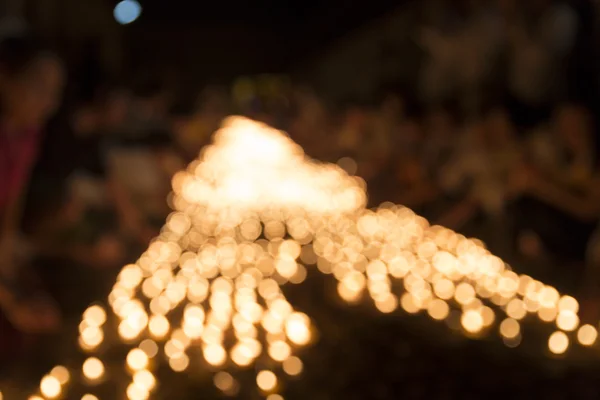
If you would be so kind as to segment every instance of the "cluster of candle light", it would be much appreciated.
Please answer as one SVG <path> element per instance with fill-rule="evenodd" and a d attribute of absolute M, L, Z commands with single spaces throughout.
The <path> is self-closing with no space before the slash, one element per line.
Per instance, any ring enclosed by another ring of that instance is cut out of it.
<path fill-rule="evenodd" d="M 573 297 L 561 295 L 555 288 L 514 272 L 480 243 L 440 226 L 434 226 L 405 207 L 385 203 L 376 210 L 367 210 L 364 181 L 348 175 L 339 166 L 314 163 L 283 133 L 256 122 L 237 117 L 228 119 L 198 160 L 173 178 L 172 212 L 160 234 L 134 264 L 124 266 L 108 298 L 120 340 L 131 346 L 124 363 L 131 377 L 125 396 L 131 400 L 149 399 L 158 384 L 152 371 L 163 357 L 172 370 L 180 373 L 197 360 L 188 354 L 194 349 L 200 349 L 205 367 L 215 370 L 214 385 L 226 395 L 236 396 L 240 385 L 228 369 L 264 366 L 256 375 L 256 385 L 269 400 L 283 400 L 277 392 L 281 385 L 278 369 L 293 377 L 302 373 L 303 363 L 293 352 L 311 341 L 313 335 L 310 317 L 293 309 L 280 287 L 305 281 L 308 265 L 337 278 L 339 297 L 352 304 L 369 295 L 380 312 L 389 313 L 400 307 L 409 314 L 426 313 L 434 320 L 445 321 L 473 337 L 497 330 L 508 347 L 520 344 L 522 320 L 535 315 L 539 320 L 557 325 L 547 344 L 552 354 L 566 353 L 572 332 L 582 346 L 592 346 L 598 335 L 593 325 L 579 326 L 578 303 Z M 98 304 L 87 308 L 79 328 L 79 346 L 90 355 L 79 369 L 90 388 L 106 379 L 103 361 L 92 355 L 104 343 L 107 312 Z M 39 391 L 47 400 L 61 397 L 70 376 L 68 369 L 58 366 L 42 379 Z M 95 395 L 87 394 L 81 400 L 96 400 Z"/>

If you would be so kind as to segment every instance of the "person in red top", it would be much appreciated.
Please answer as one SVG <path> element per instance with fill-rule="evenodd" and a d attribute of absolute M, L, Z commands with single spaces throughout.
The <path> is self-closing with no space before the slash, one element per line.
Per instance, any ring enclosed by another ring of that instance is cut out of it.
<path fill-rule="evenodd" d="M 55 307 L 30 291 L 25 290 L 20 282 L 25 264 L 21 256 L 30 252 L 23 252 L 18 233 L 20 224 L 22 199 L 27 187 L 31 170 L 36 160 L 42 127 L 55 111 L 60 101 L 64 83 L 64 69 L 58 57 L 39 46 L 33 39 L 24 36 L 6 38 L 0 41 L 0 309 L 17 329 L 27 332 L 47 331 L 56 327 L 58 323 L 58 314 Z"/>

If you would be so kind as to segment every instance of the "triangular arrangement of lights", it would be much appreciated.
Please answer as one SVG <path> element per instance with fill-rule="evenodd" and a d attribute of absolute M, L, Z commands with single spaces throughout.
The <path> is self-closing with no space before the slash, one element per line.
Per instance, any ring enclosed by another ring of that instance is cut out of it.
<path fill-rule="evenodd" d="M 407 208 L 388 203 L 375 210 L 366 209 L 365 183 L 334 165 L 318 163 L 307 158 L 300 147 L 280 131 L 242 117 L 228 118 L 198 159 L 173 178 L 172 212 L 161 232 L 135 264 L 124 266 L 108 298 L 119 340 L 131 348 L 123 361 L 131 379 L 124 396 L 131 400 L 151 399 L 158 387 L 153 370 L 164 360 L 176 373 L 186 370 L 191 362 L 200 362 L 214 373 L 214 385 L 226 395 L 235 396 L 240 389 L 234 370 L 255 365 L 257 389 L 269 400 L 282 400 L 278 393 L 283 375 L 300 375 L 303 363 L 294 353 L 312 340 L 310 317 L 293 309 L 281 289 L 281 285 L 302 283 L 310 267 L 337 278 L 339 297 L 352 304 L 368 294 L 382 313 L 391 313 L 400 307 L 409 313 L 426 312 L 433 320 L 443 320 L 458 312 L 464 334 L 475 337 L 497 329 L 506 344 L 513 347 L 521 341 L 520 321 L 527 315 L 535 315 L 542 321 L 558 326 L 548 340 L 548 349 L 556 355 L 566 352 L 573 332 L 582 346 L 592 346 L 598 334 L 592 325 L 579 326 L 578 303 L 572 296 L 561 296 L 555 288 L 510 270 L 501 259 L 489 253 L 479 241 L 467 238 L 441 226 L 433 226 Z M 93 388 L 108 379 L 99 350 L 111 346 L 104 331 L 108 315 L 103 306 L 95 304 L 85 311 L 80 327 L 79 345 L 89 356 L 79 368 L 56 367 L 42 379 L 38 394 L 29 399 L 74 398 L 64 394 L 77 375 L 88 390 L 81 400 L 97 400 Z M 188 356 L 196 350 L 202 357 Z"/>

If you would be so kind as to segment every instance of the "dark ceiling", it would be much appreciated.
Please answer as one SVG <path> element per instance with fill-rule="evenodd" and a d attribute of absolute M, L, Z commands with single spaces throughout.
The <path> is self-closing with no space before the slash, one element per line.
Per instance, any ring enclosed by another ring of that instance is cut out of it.
<path fill-rule="evenodd" d="M 261 0 L 250 1 L 230 0 L 137 0 L 142 4 L 143 12 L 137 24 L 143 25 L 168 24 L 193 24 L 238 23 L 292 38 L 314 39 L 320 43 L 344 34 L 398 6 L 403 1 L 395 0 L 358 1 L 348 0 Z"/>
<path fill-rule="evenodd" d="M 370 23 L 408 0 L 385 0 L 365 1 L 341 0 L 259 0 L 251 1 L 229 0 L 139 0 L 143 10 L 139 19 L 123 28 L 126 34 L 130 57 L 137 69 L 156 64 L 159 60 L 164 64 L 176 65 L 178 71 L 188 68 L 184 76 L 194 76 L 196 80 L 228 80 L 238 75 L 265 72 L 284 72 L 301 71 L 319 57 L 339 38 L 363 25 Z M 106 0 L 116 4 L 119 0 Z"/>

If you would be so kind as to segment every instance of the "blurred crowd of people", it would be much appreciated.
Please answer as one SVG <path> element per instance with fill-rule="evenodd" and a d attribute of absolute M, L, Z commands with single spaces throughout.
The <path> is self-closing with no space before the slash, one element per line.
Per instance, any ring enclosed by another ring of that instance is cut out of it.
<path fill-rule="evenodd" d="M 391 95 L 377 106 L 351 106 L 334 118 L 334 122 L 316 130 L 330 135 L 312 136 L 302 134 L 304 126 L 299 122 L 290 128 L 291 135 L 302 143 L 309 154 L 316 154 L 319 158 L 337 162 L 351 173 L 355 172 L 367 181 L 372 207 L 384 201 L 391 201 L 410 207 L 430 220 L 484 240 L 491 250 L 512 262 L 519 262 L 518 268 L 522 273 L 538 264 L 544 268 L 530 272 L 555 284 L 565 290 L 574 291 L 578 289 L 576 281 L 583 278 L 584 264 L 597 263 L 597 244 L 593 234 L 599 216 L 598 169 L 595 159 L 593 125 L 589 111 L 581 103 L 557 103 L 551 116 L 528 128 L 522 128 L 515 124 L 507 107 L 501 104 L 491 106 L 479 115 L 466 118 L 449 105 L 442 104 L 416 113 L 408 112 L 401 97 Z M 553 274 L 554 268 L 571 269 L 566 273 Z"/>
<path fill-rule="evenodd" d="M 100 280 L 84 286 L 85 276 L 108 276 L 137 255 L 157 233 L 169 212 L 170 176 L 196 158 L 226 115 L 241 113 L 285 130 L 312 157 L 337 164 L 367 181 L 371 206 L 389 200 L 412 208 L 434 222 L 481 239 L 520 272 L 531 274 L 569 292 L 593 294 L 600 257 L 600 167 L 596 152 L 596 123 L 589 97 L 572 95 L 582 79 L 569 80 L 567 69 L 579 58 L 577 36 L 582 34 L 572 9 L 564 2 L 531 1 L 535 6 L 512 9 L 508 0 L 502 14 L 489 15 L 483 10 L 466 14 L 440 13 L 420 37 L 427 52 L 417 94 L 383 87 L 376 99 L 359 99 L 331 104 L 307 86 L 294 84 L 284 77 L 268 76 L 241 79 L 230 87 L 207 87 L 192 101 L 184 101 L 158 78 L 142 76 L 126 84 L 102 82 L 87 90 L 67 83 L 64 104 L 59 108 L 67 79 L 66 69 L 57 56 L 26 37 L 5 39 L 0 46 L 0 302 L 7 323 L 26 332 L 48 331 L 60 325 L 60 314 L 52 299 L 37 287 L 55 285 L 54 295 L 65 303 L 75 298 L 84 305 L 107 292 Z M 55 282 L 58 269 L 70 281 Z M 507 79 L 497 79 L 496 70 L 501 69 Z"/>

